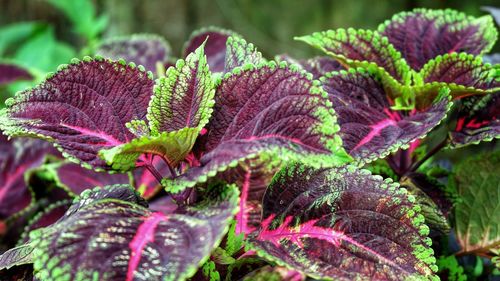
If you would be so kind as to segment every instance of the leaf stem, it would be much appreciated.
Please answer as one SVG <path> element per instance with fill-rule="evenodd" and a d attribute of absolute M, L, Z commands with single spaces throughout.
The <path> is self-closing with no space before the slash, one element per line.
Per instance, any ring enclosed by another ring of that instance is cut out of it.
<path fill-rule="evenodd" d="M 438 152 L 448 144 L 448 139 L 446 136 L 440 143 L 433 148 L 422 158 L 418 161 L 413 164 L 408 171 L 413 172 L 415 171 L 430 158 Z"/>
<path fill-rule="evenodd" d="M 163 178 L 162 176 L 153 165 L 145 163 L 143 166 L 144 167 L 154 176 L 160 184 Z"/>

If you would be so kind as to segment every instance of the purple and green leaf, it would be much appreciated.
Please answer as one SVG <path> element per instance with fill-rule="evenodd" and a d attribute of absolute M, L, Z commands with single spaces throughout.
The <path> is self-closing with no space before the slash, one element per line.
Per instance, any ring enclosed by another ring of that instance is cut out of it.
<path fill-rule="evenodd" d="M 287 55 L 279 55 L 274 58 L 278 61 L 285 61 L 290 64 L 297 64 L 301 66 L 304 70 L 312 74 L 314 79 L 318 79 L 323 76 L 328 72 L 339 71 L 345 69 L 340 62 L 330 57 L 326 56 L 317 56 L 313 58 L 300 60 L 295 59 Z"/>
<path fill-rule="evenodd" d="M 216 27 L 208 27 L 193 32 L 188 40 L 184 45 L 183 57 L 186 57 L 193 52 L 206 41 L 205 50 L 210 71 L 214 73 L 224 71 L 226 52 L 226 41 L 231 36 L 240 36 L 232 31 L 223 29 Z"/>
<path fill-rule="evenodd" d="M 204 181 L 231 168 L 244 166 L 246 170 L 252 171 L 252 166 L 259 166 L 261 171 L 273 174 L 277 167 L 288 160 L 300 160 L 316 166 L 330 166 L 341 165 L 351 160 L 342 147 L 341 140 L 337 133 L 336 117 L 326 94 L 316 82 L 312 81 L 310 75 L 284 63 L 269 62 L 255 66 L 251 64 L 235 68 L 232 73 L 225 74 L 216 91 L 214 113 L 201 142 L 195 147 L 194 154 L 202 154 L 199 167 L 192 167 L 184 174 L 174 180 L 166 179 L 164 183 L 173 192 L 178 191 Z"/>
<path fill-rule="evenodd" d="M 135 136 L 126 128 L 125 124 L 133 120 L 144 120 L 152 91 L 154 83 L 150 74 L 140 70 L 133 65 L 128 65 L 121 61 L 116 62 L 100 58 L 93 59 L 87 58 L 82 61 L 74 60 L 72 64 L 61 67 L 58 72 L 49 76 L 46 81 L 36 87 L 17 94 L 14 98 L 7 100 L 7 108 L 2 111 L 0 117 L 0 126 L 9 136 L 27 136 L 41 138 L 53 142 L 62 151 L 64 156 L 75 162 L 81 163 L 85 167 L 108 171 L 111 167 L 98 157 L 98 151 L 104 148 L 114 147 L 132 140 Z"/>
<path fill-rule="evenodd" d="M 122 185 L 108 188 L 85 191 L 80 199 L 76 200 L 74 204 L 60 220 L 51 226 L 33 231 L 30 235 L 30 243 L 23 245 L 34 249 L 31 257 L 11 259 L 4 264 L 10 265 L 33 260 L 35 275 L 42 280 L 58 280 L 62 278 L 76 279 L 133 280 L 140 278 L 148 280 L 184 280 L 192 276 L 200 265 L 206 261 L 212 251 L 220 242 L 237 207 L 238 193 L 234 186 L 213 186 L 208 190 L 204 200 L 193 206 L 179 208 L 171 213 L 153 212 L 142 206 L 126 200 L 136 196 L 130 187 Z M 88 257 L 82 261 L 81 256 Z"/>
<path fill-rule="evenodd" d="M 369 68 L 376 71 L 388 85 L 396 89 L 399 84 L 408 86 L 411 82 L 411 78 L 412 72 L 410 68 L 402 57 L 401 53 L 392 46 L 386 37 L 380 35 L 377 31 L 348 29 L 338 29 L 321 32 L 317 32 L 307 36 L 297 37 L 296 39 L 304 42 L 323 51 L 330 56 L 334 58 L 347 68 L 352 67 L 358 67 Z"/>
<path fill-rule="evenodd" d="M 210 118 L 212 111 L 215 88 L 204 51 L 209 41 L 202 43 L 199 47 L 187 56 L 185 60 L 179 59 L 175 66 L 168 69 L 165 77 L 161 77 L 157 82 L 154 88 L 154 93 L 149 104 L 147 116 L 151 135 L 155 136 L 162 132 L 170 132 L 180 130 L 187 127 L 192 128 L 203 128 Z"/>
<path fill-rule="evenodd" d="M 426 280 L 438 278 L 433 274 L 437 269 L 430 240 L 427 236 L 430 230 L 424 223 L 424 218 L 420 213 L 420 207 L 415 203 L 415 199 L 396 183 L 371 174 L 365 170 L 359 170 L 352 166 L 330 169 L 313 169 L 298 165 L 290 165 L 275 176 L 264 198 L 263 219 L 259 229 L 250 236 L 248 249 L 255 250 L 259 256 L 291 269 L 297 270 L 315 278 L 342 280 L 362 280 L 366 279 L 387 280 L 418 279 Z"/>
<path fill-rule="evenodd" d="M 242 37 L 233 35 L 227 39 L 224 72 L 225 73 L 231 72 L 234 68 L 243 66 L 248 63 L 256 65 L 263 63 L 265 60 L 260 52 L 256 48 L 252 43 L 247 43 Z"/>
<path fill-rule="evenodd" d="M 474 55 L 481 55 L 488 52 L 494 44 L 497 38 L 497 32 L 493 20 L 491 16 L 485 16 L 477 18 L 472 17 L 451 9 L 439 10 L 416 9 L 411 12 L 404 12 L 394 15 L 392 19 L 385 22 L 378 27 L 378 31 L 393 45 L 395 49 L 401 52 L 402 56 L 414 70 L 419 70 L 430 60 L 438 56 L 455 52 L 459 53 L 464 52 Z"/>
<path fill-rule="evenodd" d="M 424 100 L 428 100 L 433 98 L 432 92 L 436 92 L 432 88 L 448 87 L 451 95 L 453 99 L 458 99 L 473 95 L 483 95 L 494 92 L 500 91 L 500 65 L 493 66 L 488 63 L 484 64 L 481 57 L 476 57 L 470 54 L 464 53 L 452 53 L 450 54 L 440 55 L 426 63 L 417 75 L 415 75 L 415 79 L 420 79 L 415 83 L 419 85 L 423 84 L 428 90 L 416 91 L 416 104 L 425 104 Z"/>
<path fill-rule="evenodd" d="M 482 141 L 488 141 L 500 137 L 500 91 L 482 96 L 475 96 L 462 99 L 457 107 L 457 122 L 455 127 L 449 134 L 449 141 L 450 147 L 456 148 L 471 144 L 476 144 Z"/>
<path fill-rule="evenodd" d="M 135 34 L 137 35 L 119 37 L 106 40 L 97 48 L 96 54 L 109 59 L 116 60 L 123 59 L 128 62 L 132 62 L 138 65 L 142 65 L 145 69 L 157 74 L 158 64 L 162 70 L 163 66 L 171 55 L 171 49 L 169 44 L 162 37 L 150 34 Z"/>
<path fill-rule="evenodd" d="M 24 138 L 7 141 L 7 137 L 0 135 L 0 222 L 6 219 L 30 205 L 33 201 L 32 192 L 28 187 L 25 177 L 26 172 L 39 166 L 44 162 L 48 154 L 58 155 L 57 151 L 44 141 Z"/>
<path fill-rule="evenodd" d="M 370 71 L 360 68 L 356 69 L 352 68 L 347 71 L 329 73 L 322 78 L 323 87 L 328 94 L 338 117 L 338 122 L 343 145 L 347 152 L 360 163 L 367 163 L 386 156 L 398 149 L 408 147 L 411 142 L 419 138 L 423 138 L 426 134 L 440 123 L 445 117 L 451 105 L 447 88 L 442 88 L 427 108 L 411 110 L 394 110 L 390 108 L 394 103 L 394 98 L 385 90 L 381 81 Z"/>

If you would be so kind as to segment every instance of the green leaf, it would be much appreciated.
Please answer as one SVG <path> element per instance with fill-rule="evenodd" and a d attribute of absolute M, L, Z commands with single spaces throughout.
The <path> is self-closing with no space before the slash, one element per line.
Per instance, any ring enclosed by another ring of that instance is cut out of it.
<path fill-rule="evenodd" d="M 152 135 L 156 135 L 162 132 L 169 132 L 179 130 L 186 127 L 197 128 L 201 129 L 205 126 L 211 116 L 214 103 L 215 88 L 204 51 L 205 42 L 192 53 L 187 56 L 186 60 L 178 60 L 175 67 L 171 67 L 167 70 L 166 77 L 162 77 L 158 80 L 154 89 L 154 93 L 149 105 L 147 116 Z"/>
<path fill-rule="evenodd" d="M 73 24 L 76 32 L 85 38 L 90 41 L 96 38 L 98 34 L 104 30 L 108 22 L 108 17 L 104 15 L 97 17 L 93 3 L 91 0 L 73 0 L 69 1 L 65 0 L 46 0 L 52 5 L 63 12 Z"/>
<path fill-rule="evenodd" d="M 455 218 L 455 227 L 458 241 L 462 247 L 462 252 L 467 253 L 486 253 L 491 249 L 500 246 L 500 164 L 500 150 L 492 153 L 479 155 L 467 159 L 457 164 L 453 172 L 453 183 L 461 200 L 455 206 L 454 212 Z"/>
<path fill-rule="evenodd" d="M 19 22 L 21 23 L 16 23 L 8 25 L 3 26 L 0 30 L 0 57 L 4 55 L 7 50 L 11 45 L 22 42 L 22 41 L 27 39 L 34 35 L 35 33 L 44 27 L 44 24 L 35 22 Z"/>
<path fill-rule="evenodd" d="M 465 281 L 467 280 L 467 276 L 464 272 L 464 268 L 460 265 L 459 264 L 455 256 L 451 255 L 452 256 L 445 257 L 441 257 L 437 260 L 437 264 L 439 268 L 439 273 L 443 274 L 443 272 L 447 272 L 447 274 L 446 275 L 449 281 Z"/>
<path fill-rule="evenodd" d="M 171 132 L 164 132 L 154 136 L 145 136 L 134 139 L 128 143 L 123 144 L 109 149 L 104 149 L 99 151 L 99 156 L 109 165 L 115 170 L 120 171 L 129 171 L 136 167 L 135 163 L 141 154 L 149 153 L 161 156 L 172 166 L 176 166 L 180 161 L 184 160 L 185 156 L 191 151 L 199 132 L 199 128 L 185 128 L 180 130 Z"/>
<path fill-rule="evenodd" d="M 57 41 L 55 37 L 53 28 L 49 27 L 29 40 L 19 48 L 13 58 L 16 63 L 31 69 L 35 69 L 43 73 L 53 71 L 61 64 L 66 63 L 76 56 L 76 54 L 74 49 L 68 45 Z"/>

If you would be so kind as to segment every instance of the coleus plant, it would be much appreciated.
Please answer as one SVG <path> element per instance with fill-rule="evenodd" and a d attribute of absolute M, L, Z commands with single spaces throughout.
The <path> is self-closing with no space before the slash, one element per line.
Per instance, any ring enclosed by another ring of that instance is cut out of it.
<path fill-rule="evenodd" d="M 40 138 L 53 143 L 63 156 L 74 163 L 55 161 L 34 170 L 28 180 L 62 188 L 68 195 L 32 218 L 15 247 L 0 256 L 0 270 L 13 277 L 33 272 L 41 280 L 219 280 L 224 277 L 228 280 L 304 280 L 308 277 L 341 280 L 436 280 L 438 269 L 429 233 L 437 225 L 442 232 L 450 232 L 445 219 L 430 195 L 423 199 L 415 174 L 405 173 L 416 164 L 404 153 L 400 164 L 392 166 L 413 195 L 396 183 L 359 167 L 384 158 L 402 148 L 414 152 L 422 139 L 445 118 L 455 99 L 481 99 L 478 103 L 496 102 L 494 91 L 498 90 L 498 67 L 482 63 L 478 55 L 490 49 L 497 34 L 488 17 L 475 19 L 453 11 L 416 10 L 396 16 L 377 31 L 342 30 L 317 34 L 302 39 L 325 50 L 330 57 L 296 60 L 290 57 L 278 57 L 278 61 L 267 61 L 254 46 L 232 31 L 210 28 L 195 32 L 186 43 L 179 59 L 174 63 L 168 43 L 158 36 L 138 35 L 105 41 L 97 48 L 98 55 L 64 65 L 35 88 L 25 90 L 6 102 L 0 116 L 0 127 L 6 135 Z M 449 42 L 431 34 L 432 53 L 414 54 L 420 48 L 398 47 L 399 34 L 406 34 L 408 24 L 441 29 L 440 33 L 449 32 L 456 45 L 450 49 Z M 476 116 L 475 106 L 460 107 L 461 116 Z M 478 116 L 461 122 L 467 128 L 478 121 Z M 497 113 L 493 111 L 482 112 L 484 120 Z"/>

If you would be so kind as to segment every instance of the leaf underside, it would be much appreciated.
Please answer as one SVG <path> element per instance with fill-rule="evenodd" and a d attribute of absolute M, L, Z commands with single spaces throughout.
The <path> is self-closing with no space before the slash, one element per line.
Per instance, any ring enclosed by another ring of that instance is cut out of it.
<path fill-rule="evenodd" d="M 486 253 L 491 249 L 500 246 L 500 212 L 494 210 L 500 209 L 500 167 L 498 164 L 500 160 L 500 154 L 498 151 L 487 154 L 484 154 L 469 158 L 459 164 L 454 168 L 453 177 L 457 192 L 461 200 L 454 207 L 455 227 L 458 241 L 461 246 L 463 251 L 476 251 L 479 253 Z"/>

